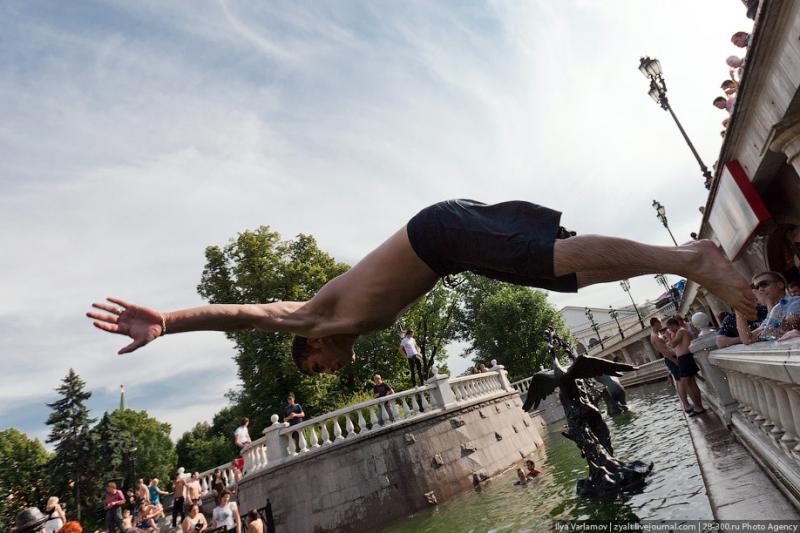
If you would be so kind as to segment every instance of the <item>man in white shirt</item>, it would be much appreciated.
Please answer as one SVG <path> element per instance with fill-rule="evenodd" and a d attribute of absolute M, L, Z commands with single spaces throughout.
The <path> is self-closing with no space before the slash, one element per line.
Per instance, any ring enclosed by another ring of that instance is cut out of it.
<path fill-rule="evenodd" d="M 236 429 L 234 433 L 236 447 L 240 450 L 250 443 L 251 441 L 248 430 L 249 420 L 248 418 L 244 418 L 240 426 Z"/>
<path fill-rule="evenodd" d="M 424 384 L 421 361 L 421 354 L 417 344 L 413 336 L 413 330 L 408 329 L 405 334 L 401 342 L 399 349 L 400 353 L 407 358 L 411 373 L 412 386 L 416 387 L 415 368 L 419 377 L 419 387 Z"/>

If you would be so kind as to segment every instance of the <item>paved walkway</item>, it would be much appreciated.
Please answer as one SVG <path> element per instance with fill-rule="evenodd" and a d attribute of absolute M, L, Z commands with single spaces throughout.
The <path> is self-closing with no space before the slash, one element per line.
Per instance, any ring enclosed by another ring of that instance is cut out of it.
<path fill-rule="evenodd" d="M 697 417 L 687 417 L 687 422 L 714 516 L 718 520 L 751 520 L 755 518 L 789 520 L 800 520 L 800 514 L 771 480 L 744 447 L 726 427 L 715 413 L 707 407 L 707 414 Z"/>

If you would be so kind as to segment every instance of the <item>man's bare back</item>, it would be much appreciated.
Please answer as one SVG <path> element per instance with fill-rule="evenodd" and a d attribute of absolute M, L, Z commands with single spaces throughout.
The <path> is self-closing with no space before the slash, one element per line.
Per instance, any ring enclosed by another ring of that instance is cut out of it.
<path fill-rule="evenodd" d="M 672 362 L 676 364 L 678 363 L 677 358 L 674 353 L 667 345 L 665 340 L 656 332 L 652 331 L 650 335 L 650 341 L 653 348 L 665 358 Z"/>
<path fill-rule="evenodd" d="M 561 214 L 529 203 L 536 217 L 544 213 L 550 226 L 544 228 L 532 227 L 529 244 L 519 242 L 520 219 L 511 217 L 507 235 L 481 237 L 477 231 L 487 224 L 503 232 L 505 218 L 491 218 L 492 210 L 507 204 L 519 209 L 526 202 L 510 202 L 493 206 L 467 201 L 453 201 L 461 209 L 482 209 L 475 227 L 454 234 L 465 234 L 464 241 L 454 252 L 447 224 L 427 224 L 435 234 L 428 236 L 418 229 L 412 232 L 411 224 L 422 214 L 440 204 L 424 210 L 347 272 L 331 280 L 309 301 L 260 304 L 215 304 L 165 313 L 112 298 L 108 299 L 111 304 L 96 303 L 92 306 L 108 313 L 88 312 L 95 326 L 106 331 L 131 337 L 133 341 L 118 352 L 125 353 L 134 351 L 162 335 L 201 330 L 232 331 L 251 328 L 296 334 L 292 348 L 304 351 L 303 360 L 296 358 L 299 367 L 307 373 L 334 372 L 354 359 L 353 345 L 358 335 L 390 326 L 411 304 L 430 290 L 443 273 L 435 271 L 432 261 L 453 262 L 450 253 L 466 254 L 455 271 L 469 270 L 501 280 L 558 290 L 574 290 L 588 285 L 657 272 L 671 272 L 694 279 L 722 297 L 747 316 L 755 315 L 754 298 L 748 284 L 710 241 L 698 241 L 679 247 L 655 247 L 617 238 L 589 235 L 556 240 L 557 221 Z M 421 248 L 428 252 L 427 262 L 418 253 Z M 508 240 L 513 249 L 502 248 Z M 410 233 L 415 234 L 416 243 L 411 242 Z"/>

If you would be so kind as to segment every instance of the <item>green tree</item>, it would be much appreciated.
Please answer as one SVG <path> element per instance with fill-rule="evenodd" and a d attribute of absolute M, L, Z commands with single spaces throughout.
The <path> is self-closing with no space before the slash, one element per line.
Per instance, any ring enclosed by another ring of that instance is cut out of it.
<path fill-rule="evenodd" d="M 48 453 L 38 439 L 30 439 L 23 433 L 13 428 L 0 431 L 0 531 L 5 531 L 13 521 L 17 512 L 24 508 L 32 506 L 40 506 L 47 499 L 46 476 L 46 467 L 50 458 Z"/>
<path fill-rule="evenodd" d="M 335 260 L 330 255 L 319 249 L 313 237 L 300 234 L 295 240 L 281 241 L 278 233 L 263 225 L 256 230 L 242 232 L 225 247 L 210 246 L 206 250 L 206 263 L 198 289 L 199 294 L 212 303 L 265 303 L 281 300 L 309 300 L 326 282 L 346 271 L 348 266 Z M 337 376 L 319 376 L 312 378 L 297 372 L 290 354 L 291 335 L 252 330 L 227 333 L 236 345 L 236 360 L 241 387 L 228 396 L 237 406 L 235 411 L 250 418 L 254 434 L 267 425 L 272 414 L 281 412 L 288 392 L 294 392 L 309 415 L 322 412 L 334 404 L 336 395 L 334 389 L 341 381 Z"/>
<path fill-rule="evenodd" d="M 233 440 L 220 433 L 213 433 L 211 425 L 206 422 L 200 422 L 189 431 L 184 433 L 176 444 L 177 460 L 177 465 L 185 468 L 187 472 L 202 471 L 230 462 L 235 454 Z"/>
<path fill-rule="evenodd" d="M 170 438 L 171 424 L 161 422 L 144 411 L 137 411 L 130 409 L 118 410 L 105 415 L 111 428 L 116 428 L 117 436 L 107 445 L 97 445 L 97 449 L 101 450 L 105 447 L 116 447 L 111 456 L 114 462 L 108 465 L 113 467 L 105 471 L 106 475 L 119 474 L 121 467 L 125 466 L 124 461 L 135 460 L 137 477 L 157 478 L 163 481 L 161 487 L 168 489 L 170 475 L 176 467 L 177 457 L 174 444 Z M 125 456 L 134 446 L 137 450 L 128 457 Z"/>
<path fill-rule="evenodd" d="M 70 504 L 76 511 L 77 520 L 80 521 L 82 507 L 86 507 L 97 491 L 97 481 L 93 475 L 92 451 L 94 446 L 90 426 L 95 420 L 90 418 L 85 402 L 91 397 L 91 393 L 84 390 L 85 383 L 72 368 L 56 390 L 62 397 L 55 402 L 47 404 L 52 410 L 46 423 L 52 427 L 47 442 L 55 445 L 55 453 L 47 467 L 51 474 L 51 483 L 55 493 Z"/>
<path fill-rule="evenodd" d="M 475 362 L 488 362 L 494 359 L 505 366 L 512 381 L 529 376 L 542 365 L 549 367 L 549 361 L 543 337 L 544 330 L 551 327 L 561 334 L 568 337 L 569 333 L 558 312 L 547 300 L 546 294 L 541 291 L 469 275 L 463 288 L 464 304 L 459 312 L 459 337 L 470 344 L 466 354 L 473 354 Z"/>
<path fill-rule="evenodd" d="M 457 289 L 450 288 L 441 280 L 425 296 L 413 304 L 399 320 L 400 327 L 393 350 L 403 359 L 399 352 L 400 337 L 406 329 L 413 329 L 416 341 L 421 351 L 423 375 L 427 377 L 431 375 L 431 370 L 437 361 L 442 362 L 447 358 L 446 347 L 456 336 L 458 329 L 457 317 L 459 316 L 458 310 L 464 294 Z"/>

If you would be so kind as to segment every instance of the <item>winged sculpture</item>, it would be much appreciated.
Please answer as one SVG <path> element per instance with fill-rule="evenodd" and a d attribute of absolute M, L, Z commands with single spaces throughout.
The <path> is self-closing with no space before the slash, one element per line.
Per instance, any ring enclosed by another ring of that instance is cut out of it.
<path fill-rule="evenodd" d="M 601 496 L 640 488 L 653 466 L 637 461 L 626 463 L 615 458 L 608 428 L 599 410 L 592 400 L 590 389 L 584 380 L 606 376 L 619 377 L 624 372 L 637 370 L 633 365 L 582 355 L 576 357 L 569 343 L 549 329 L 544 333 L 553 369 L 533 374 L 524 407 L 527 412 L 538 407 L 542 400 L 558 389 L 560 402 L 564 408 L 568 429 L 562 434 L 576 443 L 589 466 L 589 478 L 578 480 L 578 494 Z M 574 362 L 565 369 L 558 360 L 558 349 L 562 350 Z"/>

